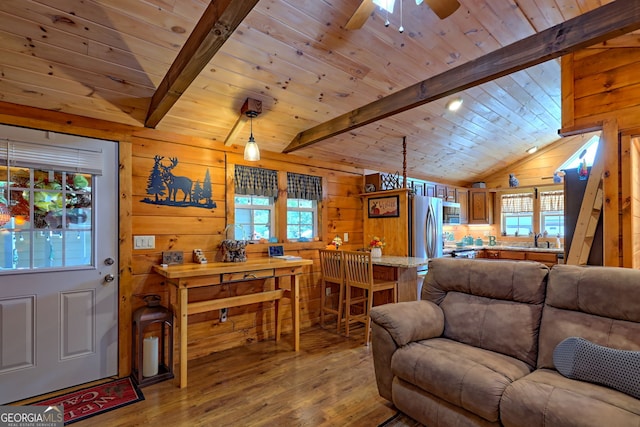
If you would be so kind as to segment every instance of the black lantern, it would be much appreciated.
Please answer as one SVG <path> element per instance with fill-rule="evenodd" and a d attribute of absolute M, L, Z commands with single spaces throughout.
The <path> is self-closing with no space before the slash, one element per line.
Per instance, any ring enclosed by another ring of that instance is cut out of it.
<path fill-rule="evenodd" d="M 143 298 L 147 305 L 138 309 L 133 313 L 132 328 L 132 378 L 141 387 L 149 385 L 168 379 L 174 378 L 173 369 L 173 312 L 159 304 L 161 299 L 159 295 L 148 295 Z M 160 323 L 160 336 L 149 335 L 145 337 L 145 332 L 149 326 Z"/>

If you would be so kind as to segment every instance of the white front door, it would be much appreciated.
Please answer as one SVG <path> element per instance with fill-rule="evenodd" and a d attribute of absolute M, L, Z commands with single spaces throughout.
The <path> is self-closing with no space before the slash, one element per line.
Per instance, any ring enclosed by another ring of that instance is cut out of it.
<path fill-rule="evenodd" d="M 6 145 L 4 156 L 0 147 L 0 195 L 11 213 L 11 219 L 0 228 L 0 405 L 117 374 L 118 341 L 117 304 L 118 285 L 117 256 L 118 232 L 117 144 L 113 142 L 4 126 L 0 126 L 0 146 Z M 80 158 L 88 152 L 87 165 L 78 169 L 62 164 L 72 160 L 76 152 Z M 11 149 L 15 141 L 25 150 Z M 35 146 L 36 158 L 28 159 Z M 17 153 L 17 161 L 11 161 L 12 153 Z M 91 171 L 92 167 L 102 172 Z"/>

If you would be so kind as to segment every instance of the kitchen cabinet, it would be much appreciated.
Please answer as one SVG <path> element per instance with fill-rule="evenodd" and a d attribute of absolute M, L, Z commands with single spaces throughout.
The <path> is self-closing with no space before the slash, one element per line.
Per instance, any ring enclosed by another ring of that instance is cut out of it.
<path fill-rule="evenodd" d="M 469 189 L 457 188 L 455 191 L 456 195 L 455 197 L 455 201 L 460 204 L 460 224 L 469 224 Z"/>
<path fill-rule="evenodd" d="M 493 224 L 493 215 L 494 193 L 483 189 L 469 189 L 469 213 L 468 224 Z"/>
<path fill-rule="evenodd" d="M 444 200 L 446 200 L 447 196 L 447 186 L 438 184 L 435 184 L 436 196 L 436 197 L 441 198 Z"/>
<path fill-rule="evenodd" d="M 428 182 L 426 183 L 425 184 L 425 196 L 430 197 L 436 197 L 436 184 Z"/>
<path fill-rule="evenodd" d="M 510 250 L 483 249 L 478 251 L 477 258 L 484 258 L 498 260 L 496 259 L 513 260 L 523 260 L 540 262 L 550 267 L 558 262 L 557 253 L 550 252 L 546 252 Z"/>
<path fill-rule="evenodd" d="M 445 190 L 446 197 L 445 200 L 450 202 L 454 202 L 456 199 L 456 188 L 454 187 L 446 187 Z"/>

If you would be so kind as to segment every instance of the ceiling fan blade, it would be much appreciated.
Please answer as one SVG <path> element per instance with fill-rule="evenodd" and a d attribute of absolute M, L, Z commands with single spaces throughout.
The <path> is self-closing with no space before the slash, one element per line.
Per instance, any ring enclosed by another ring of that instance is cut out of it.
<path fill-rule="evenodd" d="M 449 16 L 453 13 L 459 8 L 460 4 L 457 0 L 424 0 L 425 2 L 433 11 L 440 19 L 444 19 Z"/>
<path fill-rule="evenodd" d="M 349 19 L 345 26 L 345 29 L 352 30 L 361 28 L 375 9 L 375 5 L 372 0 L 362 0 L 360 4 L 354 13 Z"/>

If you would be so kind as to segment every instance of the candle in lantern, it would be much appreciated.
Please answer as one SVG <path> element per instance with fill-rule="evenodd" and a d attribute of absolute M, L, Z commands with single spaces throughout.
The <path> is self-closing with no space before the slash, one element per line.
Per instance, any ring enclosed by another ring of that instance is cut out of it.
<path fill-rule="evenodd" d="M 148 377 L 153 376 L 158 374 L 158 336 L 151 336 L 144 338 L 143 349 L 143 367 L 142 372 L 144 377 Z"/>

